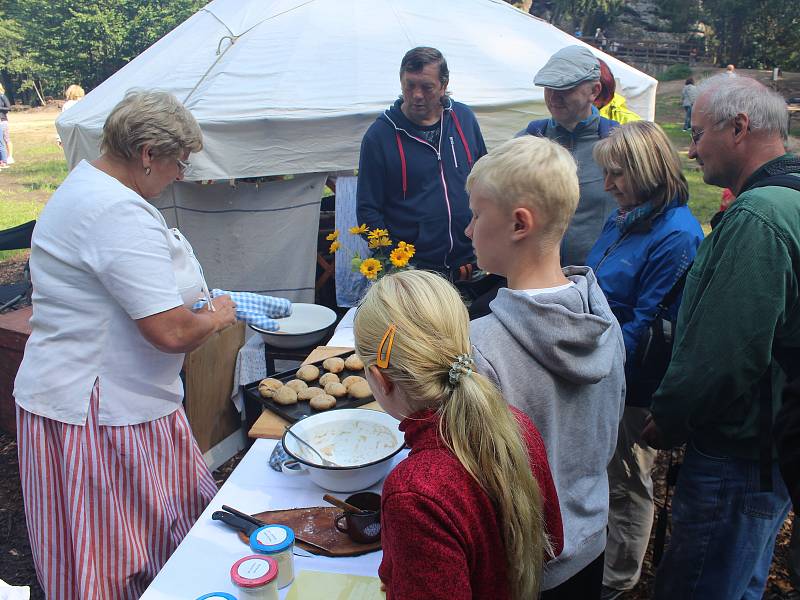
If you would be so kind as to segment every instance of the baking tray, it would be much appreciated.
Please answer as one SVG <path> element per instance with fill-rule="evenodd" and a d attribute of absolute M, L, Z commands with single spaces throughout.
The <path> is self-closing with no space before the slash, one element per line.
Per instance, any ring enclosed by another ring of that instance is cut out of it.
<path fill-rule="evenodd" d="M 292 423 L 314 414 L 342 409 L 356 408 L 369 403 L 375 400 L 372 395 L 358 399 L 347 396 L 337 399 L 336 407 L 322 411 L 313 409 L 308 401 L 301 401 L 293 405 L 279 405 L 272 400 L 263 398 L 258 391 L 258 386 L 261 380 L 257 380 L 244 386 L 244 392 L 246 396 L 261 403 L 264 407 Z M 296 378 L 296 373 L 299 367 L 269 376 L 285 383 Z M 353 375 L 364 377 L 364 370 L 355 371 L 346 369 L 338 374 L 341 380 L 348 376 Z M 311 363 L 320 369 L 320 376 L 326 372 L 322 367 L 323 360 Z M 344 359 L 355 353 L 350 352 L 337 356 Z"/>

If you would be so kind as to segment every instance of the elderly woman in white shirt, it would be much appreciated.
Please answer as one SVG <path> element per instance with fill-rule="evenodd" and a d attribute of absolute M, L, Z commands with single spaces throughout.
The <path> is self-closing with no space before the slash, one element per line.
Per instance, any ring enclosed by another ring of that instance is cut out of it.
<path fill-rule="evenodd" d="M 185 353 L 199 347 L 209 336 L 235 322 L 235 306 L 229 296 L 214 298 L 213 309 L 190 309 L 206 287 L 200 269 L 181 238 L 168 228 L 159 211 L 149 203 L 174 181 L 182 179 L 189 154 L 202 149 L 202 134 L 193 116 L 170 93 L 129 92 L 110 114 L 103 128 L 102 154 L 96 161 L 79 163 L 52 196 L 41 214 L 33 234 L 30 267 L 34 287 L 32 330 L 15 384 L 20 469 L 29 535 L 38 577 L 48 598 L 138 598 L 215 494 L 216 486 L 204 463 L 181 406 L 183 390 L 179 375 Z"/>

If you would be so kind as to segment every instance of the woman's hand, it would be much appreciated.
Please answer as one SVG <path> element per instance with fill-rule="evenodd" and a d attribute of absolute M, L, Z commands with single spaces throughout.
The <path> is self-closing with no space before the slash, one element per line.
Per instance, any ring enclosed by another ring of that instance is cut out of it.
<path fill-rule="evenodd" d="M 220 331 L 235 323 L 236 319 L 236 306 L 230 295 L 223 295 L 213 298 L 214 311 L 208 311 L 214 318 L 216 327 L 215 331 Z"/>
<path fill-rule="evenodd" d="M 146 317 L 135 321 L 140 332 L 152 345 L 163 352 L 173 354 L 190 352 L 198 347 L 213 334 L 235 323 L 235 304 L 229 295 L 225 295 L 214 299 L 214 311 L 204 309 L 194 312 L 182 306 Z"/>

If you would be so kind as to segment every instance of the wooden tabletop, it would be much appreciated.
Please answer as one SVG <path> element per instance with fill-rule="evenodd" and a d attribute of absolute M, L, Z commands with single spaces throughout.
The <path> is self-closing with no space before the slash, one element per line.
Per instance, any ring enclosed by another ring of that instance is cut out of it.
<path fill-rule="evenodd" d="M 250 430 L 248 434 L 250 438 L 279 439 L 283 436 L 286 425 L 290 423 L 270 410 L 264 409 L 261 415 Z M 317 362 L 335 356 L 352 352 L 354 348 L 340 347 L 317 346 L 309 355 L 306 359 L 303 364 Z M 375 401 L 359 407 L 363 409 L 382 410 L 377 402 Z"/>

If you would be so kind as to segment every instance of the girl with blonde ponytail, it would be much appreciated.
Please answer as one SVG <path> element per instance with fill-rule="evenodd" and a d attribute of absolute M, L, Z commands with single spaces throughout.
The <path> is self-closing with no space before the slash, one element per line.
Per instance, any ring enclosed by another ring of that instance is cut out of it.
<path fill-rule="evenodd" d="M 563 537 L 559 506 L 542 439 L 531 421 L 520 412 L 509 408 L 496 387 L 473 369 L 467 312 L 455 289 L 439 275 L 421 271 L 406 271 L 384 277 L 373 286 L 357 310 L 354 327 L 357 352 L 364 361 L 372 392 L 385 411 L 398 419 L 411 452 L 387 477 L 382 496 L 382 537 L 384 556 L 378 573 L 387 590 L 387 600 L 537 599 L 543 562 L 561 551 Z"/>

